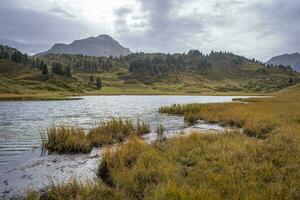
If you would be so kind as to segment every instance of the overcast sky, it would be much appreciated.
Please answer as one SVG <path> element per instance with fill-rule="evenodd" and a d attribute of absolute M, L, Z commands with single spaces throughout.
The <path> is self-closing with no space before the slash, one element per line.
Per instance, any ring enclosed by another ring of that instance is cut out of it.
<path fill-rule="evenodd" d="M 49 48 L 55 43 L 69 43 L 76 39 L 105 34 L 112 36 L 124 46 L 129 48 L 133 51 L 156 52 L 185 52 L 191 49 L 198 49 L 206 54 L 213 50 L 229 51 L 249 57 L 253 57 L 265 61 L 276 54 L 300 52 L 300 0 L 294 0 L 161 0 L 0 0 L 0 41 L 13 41 L 17 44 L 22 44 L 27 51 L 32 52 L 42 51 Z"/>

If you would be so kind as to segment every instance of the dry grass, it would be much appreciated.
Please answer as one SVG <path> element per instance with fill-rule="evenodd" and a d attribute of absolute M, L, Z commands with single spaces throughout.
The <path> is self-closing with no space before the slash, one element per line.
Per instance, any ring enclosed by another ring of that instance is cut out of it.
<path fill-rule="evenodd" d="M 275 135 L 269 138 L 269 141 L 260 142 L 256 139 L 252 139 L 243 134 L 235 133 L 216 135 L 203 135 L 195 133 L 188 137 L 181 137 L 169 140 L 164 146 L 164 148 L 157 148 L 157 145 L 148 145 L 138 139 L 133 139 L 128 143 L 125 144 L 116 151 L 107 152 L 100 166 L 100 177 L 105 181 L 109 180 L 108 186 L 113 188 L 116 192 L 123 193 L 129 199 L 298 199 L 300 196 L 300 185 L 299 181 L 300 175 L 299 139 L 299 135 L 295 134 L 295 129 L 285 135 Z M 289 144 L 285 143 L 289 140 Z"/>
<path fill-rule="evenodd" d="M 87 135 L 91 142 L 93 146 L 98 146 L 107 145 L 115 143 L 123 142 L 128 136 L 136 134 L 137 135 L 142 135 L 151 131 L 150 130 L 149 124 L 139 121 L 139 120 L 135 123 L 131 120 L 128 119 L 126 120 L 112 118 L 107 121 L 102 121 L 104 122 L 99 123 L 99 125 L 91 129 Z"/>
<path fill-rule="evenodd" d="M 45 148 L 51 153 L 89 153 L 92 148 L 92 146 L 85 133 L 83 129 L 75 127 L 61 125 L 59 126 L 54 126 L 46 130 L 47 137 L 46 141 L 44 138 L 43 147 Z"/>
<path fill-rule="evenodd" d="M 196 200 L 203 199 L 300 199 L 300 95 L 289 95 L 263 99 L 253 99 L 250 104 L 237 103 L 194 105 L 185 107 L 191 108 L 188 113 L 194 113 L 201 119 L 233 126 L 243 127 L 245 134 L 238 132 L 233 132 L 221 134 L 204 134 L 194 133 L 186 137 L 179 137 L 156 143 L 148 144 L 138 137 L 134 137 L 117 148 L 108 150 L 105 154 L 100 165 L 98 173 L 100 179 L 101 187 L 93 185 L 92 190 L 81 184 L 75 191 L 72 184 L 60 186 L 66 194 L 62 195 L 72 194 L 72 198 L 59 198 L 63 199 L 101 199 L 99 195 L 104 194 L 110 191 L 113 196 L 106 196 L 106 199 L 153 199 L 157 200 L 172 199 Z M 41 199 L 48 199 L 43 196 L 58 196 L 56 190 L 46 190 L 45 194 L 37 196 Z M 181 107 L 173 112 L 184 114 L 186 110 Z M 81 198 L 81 193 L 88 194 Z"/>
<path fill-rule="evenodd" d="M 81 183 L 74 179 L 72 179 L 67 183 L 63 184 L 61 183 L 57 184 L 50 180 L 49 185 L 45 188 L 44 188 L 42 193 L 34 191 L 30 191 L 27 195 L 26 200 L 36 200 L 40 199 L 47 200 L 74 200 L 76 199 L 80 200 L 95 199 L 109 199 L 122 200 L 121 195 L 117 193 L 109 188 L 105 187 L 105 185 L 99 181 L 95 183 L 90 182 L 86 183 Z"/>
<path fill-rule="evenodd" d="M 149 124 L 142 122 L 138 120 L 135 124 L 133 120 L 125 120 L 119 119 L 111 118 L 107 121 L 100 122 L 97 126 L 93 128 L 86 134 L 84 130 L 80 128 L 76 127 L 64 126 L 66 125 L 54 126 L 46 130 L 46 138 L 42 132 L 43 147 L 51 153 L 89 153 L 92 147 L 96 147 L 104 145 L 110 145 L 116 143 L 122 142 L 131 135 L 142 135 L 146 133 L 150 132 Z"/>
<path fill-rule="evenodd" d="M 212 123 L 219 123 L 225 126 L 243 128 L 245 134 L 259 138 L 265 138 L 277 127 L 290 122 L 291 119 L 296 119 L 300 117 L 299 111 L 300 107 L 299 103 L 300 99 L 299 95 L 291 95 L 286 97 L 284 96 L 260 99 L 250 99 L 251 103 L 238 102 L 214 104 L 197 104 L 177 105 L 173 105 L 169 107 L 164 107 L 159 110 L 163 113 L 184 115 L 185 121 L 193 123 L 200 119 Z"/>

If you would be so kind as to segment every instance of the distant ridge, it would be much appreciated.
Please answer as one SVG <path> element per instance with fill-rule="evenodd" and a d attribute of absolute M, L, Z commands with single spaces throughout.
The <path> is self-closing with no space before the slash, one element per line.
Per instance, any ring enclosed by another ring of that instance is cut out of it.
<path fill-rule="evenodd" d="M 267 62 L 265 63 L 267 64 L 280 65 L 285 65 L 285 66 L 289 65 L 296 71 L 300 72 L 300 55 L 297 51 L 296 53 L 290 54 L 286 54 L 273 57 Z"/>
<path fill-rule="evenodd" d="M 103 57 L 115 56 L 119 57 L 120 56 L 125 56 L 131 53 L 129 49 L 122 46 L 118 42 L 108 35 L 103 34 L 96 37 L 91 37 L 83 39 L 73 41 L 71 44 L 66 44 L 58 43 L 53 45 L 48 51 L 37 54 L 37 56 L 39 56 L 47 54 L 80 54 L 91 56 L 105 56 Z"/>

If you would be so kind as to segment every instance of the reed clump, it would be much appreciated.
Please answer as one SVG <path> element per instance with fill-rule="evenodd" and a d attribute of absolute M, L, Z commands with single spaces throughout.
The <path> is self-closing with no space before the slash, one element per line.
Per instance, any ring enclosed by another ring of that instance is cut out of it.
<path fill-rule="evenodd" d="M 76 127 L 70 126 L 60 125 L 58 126 L 54 126 L 50 128 L 48 128 L 46 132 L 47 138 L 43 143 L 43 147 L 47 149 L 50 153 L 87 153 L 91 151 L 92 147 L 90 140 L 87 138 L 85 133 L 83 129 Z"/>
<path fill-rule="evenodd" d="M 196 113 L 200 111 L 201 107 L 204 104 L 195 103 L 191 103 L 193 104 L 174 104 L 170 106 L 164 106 L 159 108 L 159 112 L 162 113 L 170 114 L 175 115 L 184 115 L 186 113 Z"/>
<path fill-rule="evenodd" d="M 127 119 L 122 119 L 110 118 L 109 120 L 100 122 L 98 125 L 91 129 L 87 133 L 81 128 L 72 126 L 68 126 L 64 125 L 54 126 L 46 130 L 46 137 L 42 134 L 43 143 L 43 147 L 51 153 L 89 153 L 93 147 L 98 147 L 104 145 L 110 145 L 116 143 L 122 142 L 128 137 L 132 135 L 137 135 L 139 136 L 150 132 L 149 124 L 137 120 L 136 124 L 133 120 Z"/>
<path fill-rule="evenodd" d="M 116 143 L 123 142 L 128 136 L 133 135 L 142 135 L 150 132 L 150 128 L 148 123 L 142 122 L 138 120 L 135 124 L 133 120 L 127 119 L 123 120 L 121 119 L 111 118 L 107 121 L 104 121 L 90 130 L 87 136 L 91 142 L 93 146 L 97 146 L 108 145 Z"/>

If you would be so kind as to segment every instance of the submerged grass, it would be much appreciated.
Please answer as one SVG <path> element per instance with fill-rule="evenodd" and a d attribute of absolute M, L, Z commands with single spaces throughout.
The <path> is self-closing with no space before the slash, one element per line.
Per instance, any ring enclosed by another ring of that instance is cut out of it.
<path fill-rule="evenodd" d="M 170 199 L 178 200 L 219 199 L 300 199 L 300 95 L 291 95 L 253 100 L 249 103 L 195 104 L 183 107 L 178 106 L 171 112 L 183 115 L 187 113 L 195 114 L 197 119 L 202 119 L 227 125 L 242 127 L 245 135 L 239 131 L 220 134 L 202 134 L 194 133 L 185 137 L 179 137 L 149 144 L 137 137 L 132 137 L 125 143 L 116 148 L 107 150 L 102 159 L 98 172 L 99 182 L 91 186 L 85 184 L 77 186 L 71 183 L 57 186 L 53 185 L 44 192 L 36 195 L 33 199 L 61 199 L 130 199 L 138 200 L 143 199 L 159 200 Z M 100 195 L 108 195 L 104 197 Z"/>
<path fill-rule="evenodd" d="M 122 119 L 111 118 L 107 121 L 101 121 L 98 125 L 91 129 L 87 133 L 81 128 L 63 125 L 58 126 L 54 126 L 46 130 L 46 138 L 42 132 L 43 147 L 51 153 L 87 153 L 91 151 L 92 147 L 98 147 L 104 145 L 108 145 L 116 143 L 122 142 L 128 137 L 132 135 L 142 135 L 146 133 L 150 132 L 149 124 L 142 122 L 138 120 L 135 124 L 133 120 L 127 119 L 124 120 Z"/>

